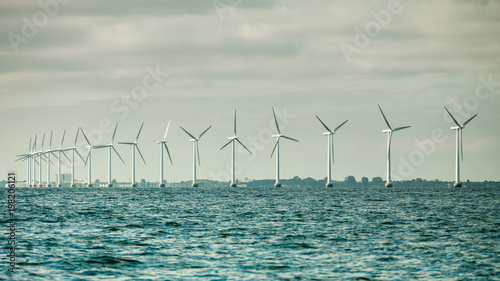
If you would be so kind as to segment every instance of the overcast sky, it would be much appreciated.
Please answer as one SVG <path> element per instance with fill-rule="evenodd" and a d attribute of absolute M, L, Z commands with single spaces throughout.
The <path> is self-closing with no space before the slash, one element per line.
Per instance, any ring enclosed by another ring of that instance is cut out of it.
<path fill-rule="evenodd" d="M 36 1 L 1 1 L 0 6 L 0 128 L 1 134 L 0 171 L 4 176 L 10 170 L 16 170 L 22 180 L 26 177 L 26 165 L 15 161 L 15 155 L 28 152 L 30 137 L 46 135 L 44 150 L 53 129 L 53 147 L 59 147 L 63 130 L 67 130 L 64 147 L 69 147 L 74 140 L 77 128 L 81 126 L 94 144 L 109 143 L 115 122 L 119 124 L 115 141 L 133 141 L 141 123 L 146 122 L 138 144 L 147 162 L 147 167 L 137 158 L 137 179 L 159 180 L 159 147 L 155 142 L 163 137 L 167 122 L 171 120 L 168 143 L 175 165 L 165 165 L 166 180 L 190 180 L 192 171 L 192 147 L 188 137 L 179 126 L 198 136 L 207 126 L 214 125 L 200 141 L 201 166 L 198 171 L 199 178 L 229 180 L 230 149 L 219 150 L 232 134 L 233 111 L 238 110 L 238 136 L 255 153 L 251 156 L 239 147 L 237 155 L 237 178 L 275 178 L 275 159 L 270 157 L 274 142 L 270 135 L 275 132 L 271 108 L 275 106 L 283 134 L 301 140 L 297 143 L 283 140 L 281 148 L 283 178 L 300 177 L 324 178 L 326 174 L 326 138 L 315 113 L 331 128 L 349 119 L 335 136 L 335 163 L 332 175 L 334 180 L 342 180 L 348 175 L 386 178 L 386 136 L 381 131 L 387 127 L 378 109 L 379 103 L 393 127 L 408 125 L 413 127 L 394 133 L 392 147 L 394 180 L 417 178 L 454 180 L 455 134 L 449 127 L 453 125 L 443 106 L 447 107 L 462 122 L 474 114 L 479 114 L 464 130 L 464 147 L 463 180 L 500 180 L 500 96 L 500 5 L 498 1 L 317 1 L 277 0 L 273 1 L 237 0 L 197 1 L 69 1 L 41 0 L 48 5 L 44 8 Z M 125 165 L 113 156 L 113 177 L 122 182 L 130 179 L 131 147 L 116 144 L 117 149 L 125 161 Z M 93 179 L 107 180 L 107 151 L 97 150 L 93 154 Z M 87 173 L 80 160 L 75 171 L 77 180 L 86 179 Z M 79 152 L 86 155 L 84 141 L 79 138 Z"/>

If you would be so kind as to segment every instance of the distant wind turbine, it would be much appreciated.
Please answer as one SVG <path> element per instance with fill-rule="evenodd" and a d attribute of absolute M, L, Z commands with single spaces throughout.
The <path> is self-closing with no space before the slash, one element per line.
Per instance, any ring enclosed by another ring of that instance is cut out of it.
<path fill-rule="evenodd" d="M 95 145 L 91 145 L 91 144 L 84 132 L 82 128 L 80 126 L 79 131 L 80 129 L 87 143 L 88 153 L 84 164 L 88 166 L 88 170 L 87 187 L 92 187 L 93 185 L 91 177 L 91 171 L 92 155 L 92 151 L 95 147 Z"/>
<path fill-rule="evenodd" d="M 198 185 L 196 181 L 196 159 L 198 159 L 198 165 L 200 165 L 199 147 L 198 143 L 201 138 L 212 126 L 209 127 L 204 131 L 200 134 L 198 138 L 195 137 L 187 131 L 181 126 L 180 128 L 187 134 L 191 137 L 190 142 L 193 142 L 193 178 L 192 187 L 197 187 Z"/>
<path fill-rule="evenodd" d="M 132 178 L 131 187 L 137 187 L 137 185 L 135 179 L 135 150 L 137 149 L 145 165 L 147 165 L 141 152 L 138 146 L 138 140 L 144 124 L 144 122 L 143 122 L 139 130 L 136 138 L 134 142 L 117 142 L 120 144 L 131 145 L 132 149 Z"/>
<path fill-rule="evenodd" d="M 49 143 L 49 147 L 48 148 L 45 152 L 46 155 L 47 153 L 47 187 L 51 187 L 50 174 L 51 176 L 50 167 L 50 166 L 52 163 L 50 159 L 51 154 L 53 154 L 53 152 L 57 150 L 51 150 L 52 141 L 53 131 L 51 131 L 50 139 Z"/>
<path fill-rule="evenodd" d="M 445 107 L 446 110 L 452 119 L 453 121 L 457 126 L 455 127 L 451 127 L 451 130 L 456 130 L 456 167 L 455 171 L 456 171 L 454 187 L 461 187 L 462 185 L 460 181 L 460 157 L 463 163 L 463 130 L 468 123 L 474 118 L 478 115 L 476 114 L 467 120 L 461 125 L 459 123 L 453 116 L 447 108 Z"/>
<path fill-rule="evenodd" d="M 64 151 L 72 151 L 72 160 L 70 161 L 71 163 L 71 182 L 70 186 L 73 187 L 75 187 L 76 186 L 74 182 L 75 179 L 74 175 L 75 157 L 75 151 L 82 160 L 84 163 L 85 161 L 81 155 L 78 151 L 76 147 L 77 143 L 78 135 L 79 135 L 80 127 L 77 131 L 73 147 L 68 148 L 63 150 Z M 83 134 L 83 131 L 82 132 Z"/>
<path fill-rule="evenodd" d="M 334 151 L 333 136 L 338 129 L 345 124 L 348 120 L 346 120 L 334 129 L 333 131 L 329 129 L 323 121 L 316 115 L 315 114 L 316 117 L 319 121 L 324 127 L 327 131 L 327 132 L 322 133 L 328 137 L 327 150 L 327 178 L 326 187 L 332 187 L 333 185 L 331 181 L 331 166 L 333 162 L 334 164 Z"/>
<path fill-rule="evenodd" d="M 165 148 L 169 157 L 171 163 L 173 166 L 173 164 L 169 151 L 167 144 L 167 136 L 170 123 L 170 121 L 169 121 L 165 132 L 163 140 L 155 142 L 158 144 L 160 144 L 160 187 L 165 187 L 165 185 L 163 182 L 164 178 L 163 171 L 164 173 L 163 162 L 163 149 Z"/>
<path fill-rule="evenodd" d="M 251 154 L 253 153 L 238 139 L 236 125 L 236 111 L 235 109 L 234 116 L 234 134 L 232 137 L 228 137 L 229 141 L 223 146 L 219 149 L 221 150 L 230 144 L 232 144 L 232 148 L 231 169 L 231 180 L 230 187 L 236 187 L 235 174 L 235 141 L 236 141 L 242 146 Z"/>
<path fill-rule="evenodd" d="M 274 109 L 273 107 L 272 109 L 274 118 L 278 134 L 272 135 L 273 138 L 276 138 L 276 143 L 270 156 L 271 157 L 273 156 L 275 149 L 276 151 L 276 181 L 274 186 L 277 187 L 281 187 L 281 184 L 279 183 L 280 177 L 280 171 L 279 150 L 279 143 L 281 139 L 282 138 L 290 140 L 297 142 L 299 142 L 299 141 L 290 137 L 283 135 L 280 130 L 278 124 Z"/>
<path fill-rule="evenodd" d="M 39 157 L 39 164 L 38 162 L 39 168 L 39 182 L 38 187 L 42 187 L 42 158 L 44 155 L 43 149 L 45 136 L 45 132 L 43 135 L 41 147 L 40 151 L 37 152 L 37 153 Z"/>
<path fill-rule="evenodd" d="M 111 182 L 111 174 L 112 166 L 111 168 L 112 151 L 112 149 L 124 164 L 126 164 L 125 163 L 122 158 L 119 154 L 114 147 L 114 140 L 116 133 L 118 123 L 117 125 L 116 123 L 113 135 L 110 144 L 100 145 L 95 145 L 94 147 L 95 149 L 108 148 L 108 187 L 112 187 L 113 186 Z"/>
<path fill-rule="evenodd" d="M 32 147 L 32 142 L 33 140 L 31 136 L 29 146 L 28 153 L 19 155 L 16 155 L 16 157 L 20 157 L 15 161 L 27 161 L 27 174 L 26 185 L 27 187 L 31 187 L 31 162 L 33 158 Z"/>
<path fill-rule="evenodd" d="M 379 104 L 378 106 L 383 117 L 389 129 L 384 130 L 381 132 L 386 133 L 387 133 L 387 181 L 385 185 L 387 187 L 392 187 L 391 172 L 391 148 L 392 134 L 397 131 L 411 127 L 412 126 L 407 126 L 399 127 L 392 129 Z"/>
<path fill-rule="evenodd" d="M 71 161 L 67 155 L 65 153 L 63 148 L 63 144 L 66 132 L 66 130 L 65 129 L 62 138 L 61 143 L 59 148 L 54 151 L 57 151 L 58 153 L 58 170 L 57 183 L 57 187 L 62 187 L 61 178 L 61 162 L 62 164 L 61 153 L 69 160 L 67 161 Z"/>

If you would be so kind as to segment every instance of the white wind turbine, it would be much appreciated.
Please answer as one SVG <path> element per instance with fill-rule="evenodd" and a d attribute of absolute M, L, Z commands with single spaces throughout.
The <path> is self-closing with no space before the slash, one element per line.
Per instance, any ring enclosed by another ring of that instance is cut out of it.
<path fill-rule="evenodd" d="M 222 146 L 220 150 L 222 150 L 222 149 L 230 144 L 232 144 L 231 173 L 231 180 L 230 187 L 236 187 L 235 174 L 235 141 L 236 141 L 242 146 L 251 154 L 253 153 L 238 139 L 236 127 L 236 111 L 235 109 L 234 116 L 234 134 L 232 137 L 228 137 L 229 141 L 223 146 Z"/>
<path fill-rule="evenodd" d="M 79 131 L 80 129 L 87 143 L 88 153 L 84 164 L 88 166 L 88 170 L 87 187 L 93 187 L 91 175 L 92 151 L 93 150 L 95 146 L 91 144 L 87 137 L 86 136 L 82 128 L 80 126 Z"/>
<path fill-rule="evenodd" d="M 35 139 L 32 148 L 32 153 L 31 151 L 33 162 L 33 174 L 31 187 L 35 187 L 36 185 L 36 162 L 37 164 L 36 157 L 37 154 L 36 149 L 37 136 L 35 133 Z"/>
<path fill-rule="evenodd" d="M 387 133 L 387 181 L 385 185 L 387 187 L 392 187 L 391 174 L 391 154 L 390 149 L 391 151 L 391 146 L 392 136 L 393 132 L 397 131 L 411 127 L 412 126 L 408 126 L 398 127 L 394 129 L 393 130 L 379 105 L 378 106 L 383 117 L 389 129 L 384 130 L 381 132 L 386 133 Z"/>
<path fill-rule="evenodd" d="M 58 157 L 57 155 L 58 161 L 58 166 L 57 183 L 57 187 L 62 187 L 61 180 L 61 165 L 62 161 L 61 157 L 61 153 L 69 160 L 67 161 L 71 161 L 68 156 L 63 152 L 66 151 L 62 148 L 66 132 L 66 130 L 64 130 L 64 131 L 59 149 L 53 150 L 58 152 Z"/>
<path fill-rule="evenodd" d="M 134 142 L 117 142 L 120 144 L 131 145 L 132 147 L 132 171 L 131 186 L 133 187 L 137 187 L 137 185 L 135 179 L 135 150 L 137 149 L 145 165 L 147 165 L 141 152 L 138 146 L 138 140 L 144 124 L 144 122 L 143 122 L 139 130 L 136 138 Z"/>
<path fill-rule="evenodd" d="M 113 145 L 118 123 L 117 125 L 116 123 L 113 135 L 110 144 L 102 145 L 95 145 L 94 147 L 95 149 L 108 148 L 108 187 L 112 187 L 111 178 L 111 168 L 112 149 L 124 164 L 126 164 L 125 163 L 122 158 L 119 154 L 114 147 L 114 143 Z"/>
<path fill-rule="evenodd" d="M 52 130 L 51 132 L 49 144 L 49 148 L 45 151 L 45 154 L 47 154 L 47 187 L 51 187 L 50 174 L 51 176 L 50 170 L 50 166 L 52 163 L 50 159 L 51 154 L 54 154 L 52 153 L 58 150 L 52 150 L 51 148 L 53 132 Z"/>
<path fill-rule="evenodd" d="M 276 143 L 270 156 L 271 158 L 274 153 L 275 149 L 276 151 L 276 181 L 274 186 L 277 187 L 281 187 L 281 184 L 279 183 L 280 177 L 280 171 L 279 150 L 279 143 L 281 139 L 282 138 L 290 140 L 297 142 L 299 142 L 299 141 L 290 137 L 283 135 L 280 131 L 275 113 L 274 108 L 272 108 L 275 122 L 278 133 L 279 134 L 273 135 L 271 136 L 276 139 Z"/>
<path fill-rule="evenodd" d="M 199 140 L 212 126 L 209 127 L 204 131 L 200 134 L 198 138 L 194 137 L 193 135 L 188 132 L 181 126 L 180 128 L 187 134 L 191 137 L 190 142 L 193 142 L 193 180 L 192 187 L 197 187 L 198 185 L 196 181 L 196 160 L 198 157 L 198 165 L 200 165 L 199 146 L 198 144 Z"/>
<path fill-rule="evenodd" d="M 453 121 L 457 126 L 455 127 L 451 127 L 451 130 L 456 130 L 456 167 L 455 171 L 456 171 L 454 187 L 461 187 L 462 185 L 460 181 L 460 156 L 463 163 L 463 136 L 462 132 L 465 127 L 471 120 L 477 116 L 477 114 L 476 114 L 467 120 L 461 125 L 457 121 L 452 115 L 446 107 L 445 108 L 446 110 L 452 119 Z"/>
<path fill-rule="evenodd" d="M 41 150 L 37 152 L 37 154 L 39 158 L 38 164 L 39 166 L 39 182 L 38 187 L 42 187 L 42 158 L 44 155 L 43 148 L 45 136 L 45 132 L 43 135 L 41 147 Z"/>
<path fill-rule="evenodd" d="M 34 153 L 32 153 L 32 138 L 30 138 L 28 153 L 19 155 L 16 155 L 16 157 L 20 157 L 15 161 L 26 161 L 27 159 L 27 172 L 26 187 L 31 187 L 31 163 L 33 156 Z"/>
<path fill-rule="evenodd" d="M 322 133 L 328 137 L 327 150 L 327 178 L 326 187 L 332 187 L 333 185 L 331 181 L 331 166 L 333 162 L 334 164 L 334 151 L 333 136 L 338 129 L 345 124 L 348 120 L 346 120 L 334 129 L 333 131 L 329 129 L 323 121 L 316 115 L 315 114 L 316 117 L 319 121 L 324 127 L 327 131 L 327 132 Z"/>
<path fill-rule="evenodd" d="M 76 186 L 74 182 L 75 178 L 74 175 L 75 151 L 82 160 L 84 163 L 85 161 L 81 155 L 78 151 L 76 147 L 77 143 L 78 136 L 79 134 L 80 128 L 78 128 L 73 147 L 68 148 L 63 150 L 64 151 L 72 151 L 72 160 L 70 161 L 71 163 L 71 182 L 70 187 L 74 187 Z M 82 132 L 83 134 L 83 131 Z"/>
<path fill-rule="evenodd" d="M 169 121 L 165 132 L 163 140 L 155 142 L 158 144 L 160 144 L 160 187 L 165 187 L 165 185 L 163 182 L 164 178 L 163 171 L 164 173 L 163 162 L 163 149 L 165 148 L 169 157 L 171 163 L 173 166 L 173 164 L 169 151 L 167 144 L 167 140 L 166 140 L 170 123 L 170 121 Z"/>

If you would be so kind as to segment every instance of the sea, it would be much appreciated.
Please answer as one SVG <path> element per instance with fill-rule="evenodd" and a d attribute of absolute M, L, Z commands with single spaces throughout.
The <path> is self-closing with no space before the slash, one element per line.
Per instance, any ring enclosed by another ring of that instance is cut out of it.
<path fill-rule="evenodd" d="M 142 188 L 17 188 L 15 216 L 16 232 L 16 273 L 9 272 L 7 233 L 10 220 L 7 214 L 7 189 L 1 189 L 3 231 L 0 280 L 276 280 L 500 280 L 500 188 L 461 188 L 395 188 L 301 187 L 221 188 L 203 187 Z"/>

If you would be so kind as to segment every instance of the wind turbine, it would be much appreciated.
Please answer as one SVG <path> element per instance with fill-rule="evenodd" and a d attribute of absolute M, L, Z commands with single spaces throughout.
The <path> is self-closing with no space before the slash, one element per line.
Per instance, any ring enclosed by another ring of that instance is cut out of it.
<path fill-rule="evenodd" d="M 338 129 L 345 124 L 348 120 L 346 120 L 334 129 L 333 131 L 329 129 L 323 121 L 316 115 L 315 114 L 316 117 L 319 121 L 324 127 L 327 131 L 327 132 L 322 133 L 328 137 L 327 150 L 327 178 L 326 187 L 332 187 L 333 185 L 331 181 L 331 166 L 333 162 L 334 164 L 334 151 L 333 136 Z"/>
<path fill-rule="evenodd" d="M 456 171 L 454 187 L 461 187 L 462 185 L 460 181 L 460 155 L 463 163 L 463 136 L 462 131 L 465 127 L 471 120 L 477 116 L 477 114 L 476 114 L 467 120 L 461 125 L 459 124 L 446 107 L 445 108 L 446 110 L 452 119 L 453 121 L 457 126 L 455 127 L 451 127 L 451 130 L 456 130 L 456 167 L 455 171 Z"/>
<path fill-rule="evenodd" d="M 387 133 L 387 181 L 385 185 L 387 187 L 391 187 L 393 186 L 391 180 L 391 154 L 390 150 L 391 148 L 392 134 L 397 131 L 411 127 L 412 126 L 407 126 L 399 127 L 392 129 L 379 104 L 378 106 L 383 117 L 389 129 L 384 130 L 381 132 L 386 133 Z"/>
<path fill-rule="evenodd" d="M 147 165 L 140 150 L 138 146 L 138 140 L 144 124 L 144 122 L 143 122 L 139 130 L 136 138 L 134 142 L 117 142 L 120 144 L 132 145 L 132 179 L 131 186 L 133 187 L 137 187 L 137 185 L 135 179 L 135 153 L 136 147 L 145 165 Z"/>
<path fill-rule="evenodd" d="M 274 108 L 272 108 L 274 118 L 278 134 L 272 135 L 273 138 L 276 138 L 276 143 L 270 156 L 271 158 L 274 153 L 275 149 L 276 151 L 276 181 L 274 186 L 277 187 L 281 187 L 281 185 L 279 182 L 280 176 L 279 147 L 279 143 L 281 138 L 287 139 L 292 141 L 299 142 L 299 141 L 290 137 L 283 135 L 280 131 L 275 113 Z"/>
<path fill-rule="evenodd" d="M 35 187 L 36 183 L 36 162 L 37 164 L 36 157 L 36 153 L 37 155 L 36 148 L 37 136 L 35 133 L 35 139 L 32 148 L 32 153 L 31 151 L 33 162 L 33 170 L 32 187 Z"/>
<path fill-rule="evenodd" d="M 71 163 L 71 182 L 70 187 L 74 187 L 76 186 L 74 182 L 75 177 L 74 176 L 74 171 L 75 155 L 75 151 L 82 160 L 84 163 L 85 161 L 81 155 L 78 151 L 76 147 L 77 143 L 78 135 L 79 135 L 80 127 L 77 131 L 77 133 L 75 139 L 74 146 L 63 150 L 64 151 L 72 151 L 72 160 L 70 161 Z M 82 132 L 83 134 L 83 131 Z"/>
<path fill-rule="evenodd" d="M 116 123 L 113 135 L 110 144 L 102 145 L 95 145 L 94 147 L 95 149 L 108 148 L 108 187 L 112 187 L 111 178 L 111 163 L 112 149 L 124 164 L 126 164 L 125 163 L 119 154 L 114 147 L 114 143 L 113 145 L 118 123 L 117 125 Z"/>
<path fill-rule="evenodd" d="M 253 153 L 238 139 L 236 127 L 236 111 L 235 109 L 234 116 L 234 134 L 232 137 L 228 137 L 229 141 L 223 146 L 222 146 L 220 150 L 222 150 L 222 149 L 230 144 L 232 144 L 231 173 L 231 180 L 230 187 L 236 187 L 237 185 L 235 179 L 235 141 L 236 141 L 242 146 L 251 154 Z"/>
<path fill-rule="evenodd" d="M 39 182 L 38 187 L 42 187 L 42 156 L 44 156 L 43 148 L 45 136 L 45 132 L 43 135 L 41 147 L 41 150 L 37 152 L 37 154 L 39 157 L 39 164 L 38 162 L 39 168 Z"/>
<path fill-rule="evenodd" d="M 64 138 L 65 138 L 66 131 L 65 129 L 62 138 L 61 143 L 59 148 L 54 151 L 57 151 L 58 153 L 58 170 L 57 183 L 57 187 L 62 187 L 61 180 L 61 161 L 62 163 L 61 157 L 61 153 L 69 160 L 67 161 L 71 161 L 68 157 L 64 152 L 65 150 L 61 147 L 63 147 Z"/>
<path fill-rule="evenodd" d="M 160 144 L 160 187 L 165 187 L 165 185 L 163 182 L 164 177 L 163 174 L 164 169 L 163 166 L 163 147 L 166 150 L 170 160 L 171 164 L 173 165 L 173 164 L 168 148 L 167 144 L 167 140 L 166 140 L 170 123 L 170 120 L 167 125 L 166 131 L 164 136 L 163 140 L 155 142 L 158 144 Z"/>
<path fill-rule="evenodd" d="M 84 164 L 88 166 L 88 180 L 87 187 L 91 187 L 93 186 L 91 177 L 91 173 L 92 153 L 92 149 L 96 146 L 91 145 L 90 141 L 89 141 L 81 127 L 79 127 L 79 131 L 80 129 L 87 143 L 88 153 Z"/>
<path fill-rule="evenodd" d="M 19 155 L 16 155 L 16 157 L 20 157 L 15 161 L 26 161 L 27 159 L 27 172 L 26 187 L 31 187 L 31 163 L 33 156 L 34 153 L 32 153 L 32 138 L 31 136 L 29 146 L 28 153 Z"/>
<path fill-rule="evenodd" d="M 51 154 L 56 150 L 52 150 L 51 148 L 53 132 L 52 130 L 51 132 L 49 144 L 49 145 L 48 149 L 44 152 L 48 155 L 47 158 L 47 187 L 51 187 L 50 174 L 50 165 L 52 162 L 51 163 L 50 158 Z"/>
<path fill-rule="evenodd" d="M 191 137 L 190 142 L 193 142 L 193 180 L 192 187 L 198 187 L 198 185 L 196 181 L 196 160 L 198 157 L 198 165 L 200 165 L 199 146 L 198 144 L 199 140 L 212 126 L 209 127 L 204 131 L 200 134 L 198 138 L 195 137 L 187 131 L 181 126 L 179 127 L 187 134 Z"/>

